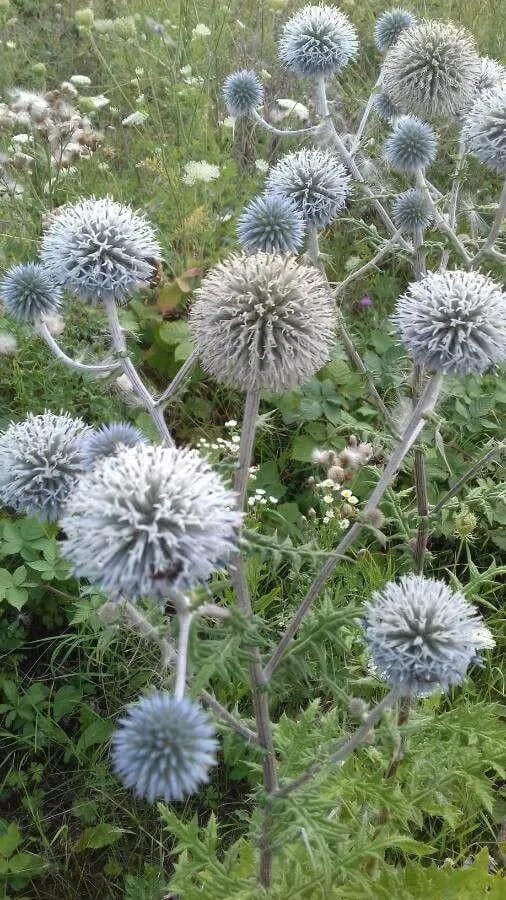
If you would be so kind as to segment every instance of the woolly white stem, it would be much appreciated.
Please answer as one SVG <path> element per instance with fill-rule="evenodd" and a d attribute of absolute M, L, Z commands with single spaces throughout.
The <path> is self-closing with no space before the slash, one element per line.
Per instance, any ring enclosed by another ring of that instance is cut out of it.
<path fill-rule="evenodd" d="M 438 209 L 433 200 L 425 180 L 423 173 L 419 172 L 417 175 L 418 185 L 424 192 L 427 198 L 437 225 L 442 232 L 446 235 L 462 257 L 467 267 L 470 267 L 472 259 L 467 252 L 464 246 L 459 239 L 453 229 L 448 223 Z"/>
<path fill-rule="evenodd" d="M 505 179 L 501 195 L 498 206 L 490 231 L 481 248 L 475 256 L 469 261 L 472 268 L 482 257 L 493 249 L 493 245 L 500 233 L 501 229 L 502 223 L 506 216 L 506 179 Z"/>
<path fill-rule="evenodd" d="M 371 112 L 374 105 L 374 101 L 377 94 L 378 89 L 381 85 L 381 77 L 379 77 L 370 95 L 366 104 L 356 133 L 350 150 L 350 155 L 354 156 L 360 146 L 361 139 L 363 134 Z"/>
<path fill-rule="evenodd" d="M 290 130 L 279 129 L 269 123 L 255 110 L 251 114 L 254 121 L 259 124 L 265 129 L 271 133 L 278 136 L 298 136 L 311 134 L 318 130 L 318 126 L 312 126 L 300 129 Z"/>
<path fill-rule="evenodd" d="M 34 326 L 36 331 L 56 357 L 66 365 L 75 370 L 80 372 L 97 375 L 99 374 L 104 375 L 111 373 L 115 370 L 121 368 L 121 362 L 115 361 L 110 363 L 94 364 L 85 364 L 73 359 L 66 354 L 54 339 L 47 326 L 43 321 L 39 321 Z"/>
<path fill-rule="evenodd" d="M 399 237 L 400 237 L 403 229 L 398 229 L 394 235 L 377 252 L 369 261 L 359 268 L 349 274 L 343 281 L 338 283 L 335 288 L 336 297 L 343 292 L 349 284 L 366 274 L 370 269 L 374 268 L 389 251 L 394 249 L 398 244 Z"/>
<path fill-rule="evenodd" d="M 180 386 L 193 367 L 198 358 L 198 351 L 196 347 L 180 368 L 171 382 L 161 395 L 155 402 L 155 407 L 161 407 L 165 405 Z"/>
<path fill-rule="evenodd" d="M 190 610 L 187 608 L 180 611 L 178 615 L 179 623 L 179 628 L 176 663 L 176 676 L 174 692 L 176 699 L 182 699 L 185 693 L 187 670 L 188 652 L 190 629 L 193 616 Z"/>
<path fill-rule="evenodd" d="M 460 175 L 466 154 L 466 145 L 461 135 L 459 142 L 459 150 L 456 168 L 453 180 L 450 197 L 448 213 L 450 228 L 454 229 L 456 223 L 458 200 L 461 182 Z M 446 247 L 442 254 L 439 270 L 441 272 L 445 272 L 449 261 L 449 251 Z"/>

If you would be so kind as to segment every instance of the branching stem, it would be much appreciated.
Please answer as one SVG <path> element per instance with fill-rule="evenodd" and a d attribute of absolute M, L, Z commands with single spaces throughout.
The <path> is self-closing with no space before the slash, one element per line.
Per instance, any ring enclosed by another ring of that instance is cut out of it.
<path fill-rule="evenodd" d="M 66 354 L 58 344 L 49 330 L 46 323 L 39 321 L 35 327 L 36 331 L 56 357 L 63 363 L 76 371 L 93 375 L 105 375 L 110 374 L 116 370 L 121 369 L 121 363 L 116 360 L 110 363 L 92 364 L 86 364 L 73 359 Z"/>

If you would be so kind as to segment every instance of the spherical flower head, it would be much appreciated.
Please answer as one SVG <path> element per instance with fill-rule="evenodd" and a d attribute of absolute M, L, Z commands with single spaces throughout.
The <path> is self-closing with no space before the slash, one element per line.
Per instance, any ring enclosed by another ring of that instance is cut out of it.
<path fill-rule="evenodd" d="M 152 803 L 158 798 L 169 802 L 180 800 L 195 793 L 201 786 L 209 781 L 209 769 L 216 764 L 217 742 L 213 725 L 207 714 L 193 701 L 186 697 L 178 699 L 167 692 L 158 690 L 129 705 L 124 716 L 120 718 L 112 737 L 112 754 L 113 768 L 125 787 L 133 789 L 136 795 Z"/>
<path fill-rule="evenodd" d="M 280 194 L 267 193 L 259 197 L 253 199 L 247 206 L 238 221 L 237 230 L 239 240 L 243 249 L 249 252 L 261 251 L 272 252 L 296 252 L 302 244 L 305 231 L 305 224 L 301 213 L 292 199 Z"/>
<path fill-rule="evenodd" d="M 153 275 L 161 250 L 150 225 L 142 214 L 135 212 L 128 206 L 106 197 L 85 199 L 65 207 L 59 215 L 53 219 L 42 240 L 41 259 L 57 282 L 83 299 L 95 303 L 101 300 L 113 298 L 119 302 L 124 302 L 129 296 L 148 284 Z"/>
<path fill-rule="evenodd" d="M 350 187 L 350 177 L 338 159 L 330 151 L 314 148 L 306 148 L 283 157 L 271 171 L 266 183 L 267 191 L 285 195 L 294 201 L 307 224 L 320 229 L 330 224 L 344 206 L 348 196 Z"/>
<path fill-rule="evenodd" d="M 393 215 L 394 221 L 398 228 L 408 231 L 413 231 L 427 228 L 431 223 L 433 218 L 432 209 L 429 200 L 424 192 L 417 188 L 411 188 L 399 195 L 394 205 Z"/>
<path fill-rule="evenodd" d="M 480 95 L 470 109 L 464 121 L 463 136 L 468 147 L 487 168 L 500 174 L 506 173 L 506 81 L 500 87 Z"/>
<path fill-rule="evenodd" d="M 374 108 L 376 112 L 383 121 L 390 123 L 401 115 L 401 113 L 397 106 L 394 104 L 386 93 L 384 91 L 377 93 L 374 99 Z"/>
<path fill-rule="evenodd" d="M 134 600 L 147 595 L 164 602 L 168 597 L 206 580 L 216 568 L 222 567 L 236 545 L 241 516 L 237 510 L 235 496 L 196 451 L 163 447 L 138 443 L 102 460 L 100 464 L 80 479 L 69 500 L 62 523 L 66 536 L 62 551 L 72 563 L 75 574 L 97 584 L 114 600 L 122 596 Z"/>
<path fill-rule="evenodd" d="M 258 252 L 252 255 L 233 255 L 213 268 L 206 276 L 196 294 L 196 299 L 190 313 L 189 323 L 198 347 L 201 364 L 216 380 L 243 390 L 262 389 L 278 393 L 308 381 L 328 359 L 334 337 L 335 311 L 327 283 L 315 267 L 299 263 L 293 255 Z"/>
<path fill-rule="evenodd" d="M 0 437 L 0 502 L 20 512 L 30 515 L 38 514 L 40 518 L 55 522 L 60 516 L 68 495 L 85 468 L 80 444 L 89 430 L 82 420 L 63 413 L 59 415 L 47 411 L 40 415 L 29 414 L 24 421 L 11 424 Z"/>
<path fill-rule="evenodd" d="M 465 30 L 453 24 L 435 21 L 425 21 L 406 29 L 386 55 L 382 70 L 382 80 L 383 88 L 392 100 L 402 111 L 417 114 L 426 117 L 439 116 L 443 117 L 455 115 L 466 106 L 473 95 L 480 70 L 480 61 L 472 39 Z"/>
<path fill-rule="evenodd" d="M 115 455 L 122 448 L 135 446 L 140 443 L 146 443 L 146 439 L 139 430 L 129 423 L 115 422 L 103 425 L 86 436 L 82 443 L 82 451 L 85 469 L 89 471 L 105 458 Z"/>
<path fill-rule="evenodd" d="M 247 69 L 231 73 L 226 79 L 223 88 L 223 96 L 229 112 L 233 117 L 241 117 L 246 116 L 263 104 L 264 100 L 264 94 L 262 84 L 254 72 Z"/>
<path fill-rule="evenodd" d="M 506 67 L 497 61 L 488 57 L 480 57 L 480 72 L 475 87 L 475 95 L 498 89 L 506 83 Z"/>
<path fill-rule="evenodd" d="M 358 43 L 356 31 L 350 21 L 340 10 L 333 6 L 316 6 L 308 5 L 295 14 L 285 25 L 279 43 L 279 57 L 291 69 L 301 76 L 317 77 L 331 75 L 345 66 L 357 55 Z"/>
<path fill-rule="evenodd" d="M 431 126 L 414 116 L 404 114 L 394 121 L 392 131 L 386 141 L 384 151 L 387 162 L 398 172 L 410 174 L 425 170 L 435 158 L 437 145 L 436 136 Z"/>
<path fill-rule="evenodd" d="M 394 45 L 403 31 L 415 23 L 415 18 L 412 13 L 401 8 L 392 8 L 385 11 L 377 18 L 374 30 L 374 34 L 376 45 L 380 51 L 387 51 Z"/>
<path fill-rule="evenodd" d="M 494 642 L 478 611 L 461 593 L 451 590 L 444 582 L 419 575 L 409 575 L 400 577 L 399 582 L 388 582 L 381 591 L 375 592 L 366 607 L 365 635 L 375 668 L 401 695 L 418 694 L 426 695 L 439 690 L 447 691 L 452 685 L 460 684 L 470 665 L 481 661 L 477 651 L 492 647 Z"/>
<path fill-rule="evenodd" d="M 459 375 L 470 373 L 481 373 L 493 366 L 506 360 L 506 295 L 492 279 L 478 272 L 456 270 L 443 273 L 431 273 L 421 281 L 410 284 L 406 292 L 397 302 L 395 313 L 392 319 L 408 351 L 416 363 L 427 367 L 430 371 Z"/>
<path fill-rule="evenodd" d="M 39 264 L 29 263 L 12 266 L 6 273 L 0 285 L 0 294 L 8 314 L 18 321 L 34 324 L 43 316 L 53 314 L 58 311 L 61 305 L 61 290 L 54 282 L 46 268 Z"/>

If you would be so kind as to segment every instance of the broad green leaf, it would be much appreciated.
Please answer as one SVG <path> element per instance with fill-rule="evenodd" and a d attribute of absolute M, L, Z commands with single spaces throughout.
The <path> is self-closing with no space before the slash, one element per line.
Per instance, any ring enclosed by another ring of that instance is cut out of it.
<path fill-rule="evenodd" d="M 94 826 L 89 827 L 84 830 L 73 845 L 72 849 L 76 852 L 82 852 L 89 849 L 97 849 L 108 846 L 118 841 L 125 832 L 125 829 L 119 827 L 109 823 L 101 822 Z"/>
<path fill-rule="evenodd" d="M 4 834 L 0 835 L 0 857 L 5 858 L 10 858 L 16 849 L 22 841 L 22 837 L 18 825 L 15 823 L 10 823 L 7 828 Z"/>

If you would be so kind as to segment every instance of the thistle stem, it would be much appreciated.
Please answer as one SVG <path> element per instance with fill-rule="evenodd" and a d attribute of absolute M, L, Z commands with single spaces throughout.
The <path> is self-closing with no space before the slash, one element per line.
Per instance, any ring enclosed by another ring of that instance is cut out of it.
<path fill-rule="evenodd" d="M 253 120 L 258 124 L 271 133 L 278 136 L 289 136 L 287 137 L 306 135 L 316 132 L 318 130 L 318 126 L 311 126 L 306 128 L 290 130 L 279 129 L 269 123 L 254 109 L 251 113 Z"/>
<path fill-rule="evenodd" d="M 341 282 L 337 283 L 335 290 L 336 297 L 342 294 L 349 285 L 372 269 L 375 268 L 384 256 L 398 245 L 398 240 L 403 229 L 398 229 L 394 235 L 377 252 L 369 261 L 359 268 L 352 272 Z"/>
<path fill-rule="evenodd" d="M 176 677 L 174 691 L 175 699 L 182 699 L 185 693 L 188 659 L 188 652 L 190 629 L 193 616 L 190 609 L 186 608 L 178 613 L 179 622 L 178 646 L 176 660 Z"/>
<path fill-rule="evenodd" d="M 465 142 L 461 137 L 459 141 L 459 151 L 455 173 L 453 179 L 450 197 L 448 213 L 449 219 L 449 226 L 454 230 L 456 222 L 458 201 L 461 181 L 460 176 L 466 154 L 466 147 Z M 449 261 L 449 252 L 446 247 L 442 254 L 439 270 L 441 272 L 445 272 Z"/>
<path fill-rule="evenodd" d="M 95 375 L 106 375 L 111 373 L 115 370 L 121 368 L 121 362 L 115 361 L 110 363 L 92 364 L 84 364 L 68 356 L 58 344 L 43 321 L 39 321 L 35 326 L 36 331 L 56 357 L 66 365 L 79 372 Z"/>
<path fill-rule="evenodd" d="M 362 116 L 350 150 L 350 155 L 353 157 L 359 149 L 361 140 L 363 134 L 371 112 L 374 105 L 374 102 L 378 89 L 381 85 L 381 76 L 376 82 L 364 108 Z"/>
<path fill-rule="evenodd" d="M 190 372 L 198 358 L 198 351 L 196 347 L 184 362 L 173 379 L 154 404 L 155 407 L 164 407 L 172 397 L 177 390 L 184 381 L 186 377 Z"/>
<path fill-rule="evenodd" d="M 470 260 L 470 266 L 473 267 L 480 260 L 482 256 L 486 254 L 493 249 L 493 245 L 500 233 L 503 220 L 506 216 L 506 178 L 503 184 L 501 195 L 498 206 L 490 231 L 481 248 L 475 256 Z"/>
<path fill-rule="evenodd" d="M 491 461 L 497 456 L 502 454 L 506 449 L 506 441 L 501 441 L 493 447 L 464 472 L 454 484 L 435 505 L 430 508 L 429 513 L 431 517 L 439 512 L 444 505 L 454 496 L 458 493 L 462 486 L 470 480 Z"/>
<path fill-rule="evenodd" d="M 464 246 L 452 228 L 444 218 L 435 204 L 422 173 L 418 173 L 418 183 L 420 187 L 424 192 L 428 200 L 434 218 L 438 227 L 454 246 L 461 256 L 467 268 L 471 266 L 472 259 L 467 252 Z"/>

